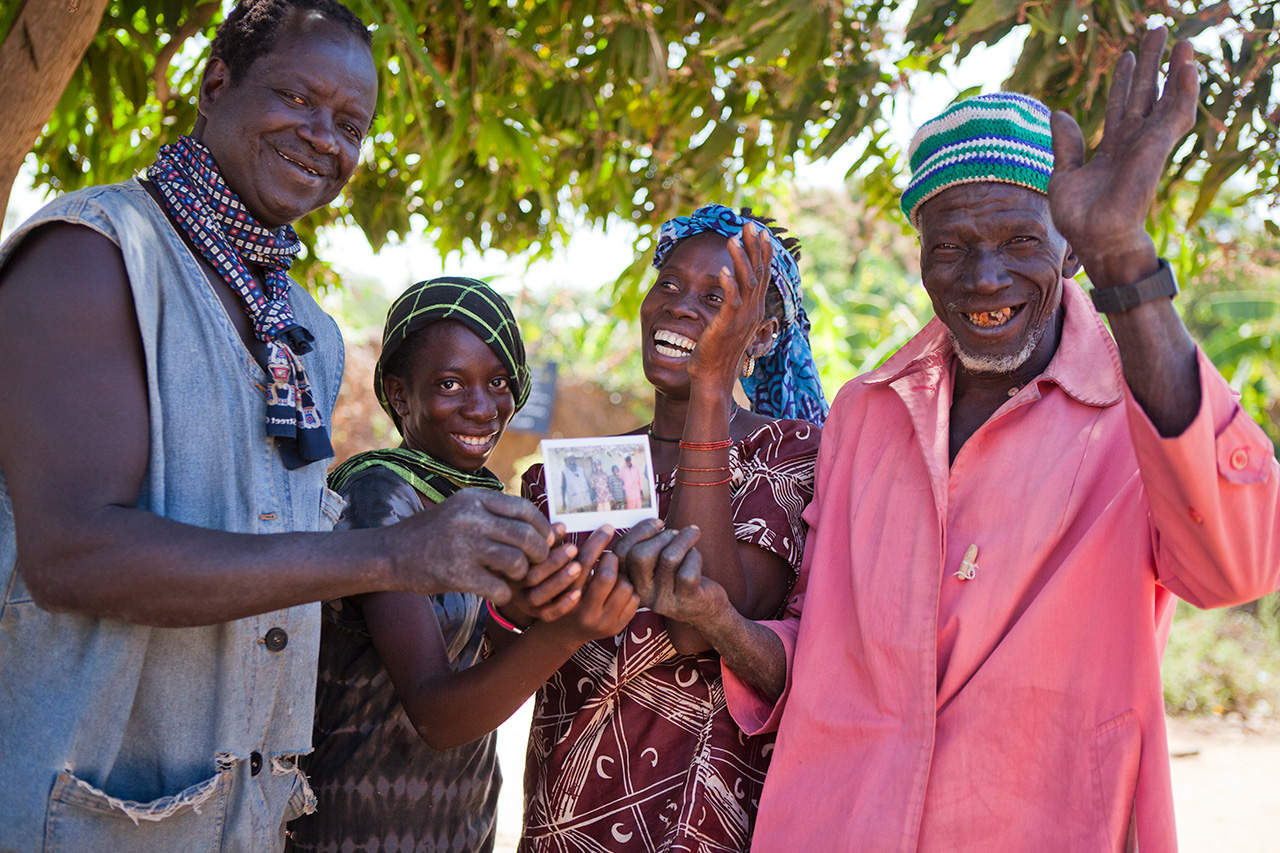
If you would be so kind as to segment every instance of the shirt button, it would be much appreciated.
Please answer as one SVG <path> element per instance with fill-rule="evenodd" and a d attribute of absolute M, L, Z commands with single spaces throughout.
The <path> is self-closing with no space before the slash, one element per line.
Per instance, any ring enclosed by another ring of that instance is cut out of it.
<path fill-rule="evenodd" d="M 258 751 L 252 752 L 249 760 L 251 776 L 257 776 L 261 770 L 262 766 L 262 756 Z"/>
<path fill-rule="evenodd" d="M 1238 448 L 1230 455 L 1230 464 L 1233 469 L 1238 470 L 1242 470 L 1248 465 L 1248 451 L 1244 448 Z"/>
<path fill-rule="evenodd" d="M 264 643 L 268 650 L 274 652 L 278 652 L 282 650 L 287 646 L 288 640 L 287 633 L 282 629 L 278 627 L 273 627 L 265 634 Z"/>

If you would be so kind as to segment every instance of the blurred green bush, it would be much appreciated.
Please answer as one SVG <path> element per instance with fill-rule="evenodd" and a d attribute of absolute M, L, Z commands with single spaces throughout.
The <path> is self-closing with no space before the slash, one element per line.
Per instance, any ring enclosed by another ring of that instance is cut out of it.
<path fill-rule="evenodd" d="M 1222 610 L 1202 611 L 1179 601 L 1162 669 L 1166 712 L 1180 716 L 1239 714 L 1246 719 L 1267 719 L 1280 715 L 1280 594 L 1274 594 L 1245 607 Z"/>

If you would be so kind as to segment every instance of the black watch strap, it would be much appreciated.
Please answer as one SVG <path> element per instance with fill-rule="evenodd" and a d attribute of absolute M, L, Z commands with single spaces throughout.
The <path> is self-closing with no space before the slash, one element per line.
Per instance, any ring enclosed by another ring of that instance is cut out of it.
<path fill-rule="evenodd" d="M 1090 290 L 1090 295 L 1096 310 L 1102 313 L 1118 313 L 1130 310 L 1146 302 L 1162 297 L 1173 297 L 1180 291 L 1167 261 L 1161 258 L 1156 272 L 1134 283 L 1110 288 L 1094 288 Z"/>

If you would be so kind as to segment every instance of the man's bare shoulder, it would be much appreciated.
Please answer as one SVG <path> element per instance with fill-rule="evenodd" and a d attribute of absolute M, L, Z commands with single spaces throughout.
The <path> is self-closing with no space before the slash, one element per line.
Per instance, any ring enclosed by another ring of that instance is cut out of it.
<path fill-rule="evenodd" d="M 65 327 L 65 334 L 87 335 L 90 339 L 113 332 L 109 318 L 119 315 L 120 299 L 128 290 L 128 278 L 120 247 L 103 233 L 81 224 L 56 221 L 39 226 L 24 236 L 0 270 L 0 328 L 8 327 L 20 335 L 20 328 L 51 314 Z"/>

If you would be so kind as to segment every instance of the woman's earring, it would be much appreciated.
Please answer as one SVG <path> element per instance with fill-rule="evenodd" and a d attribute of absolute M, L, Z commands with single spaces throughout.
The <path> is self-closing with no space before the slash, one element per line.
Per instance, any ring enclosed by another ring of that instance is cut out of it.
<path fill-rule="evenodd" d="M 744 361 L 741 372 L 742 378 L 750 378 L 754 372 L 756 360 L 754 356 L 748 354 Z"/>

